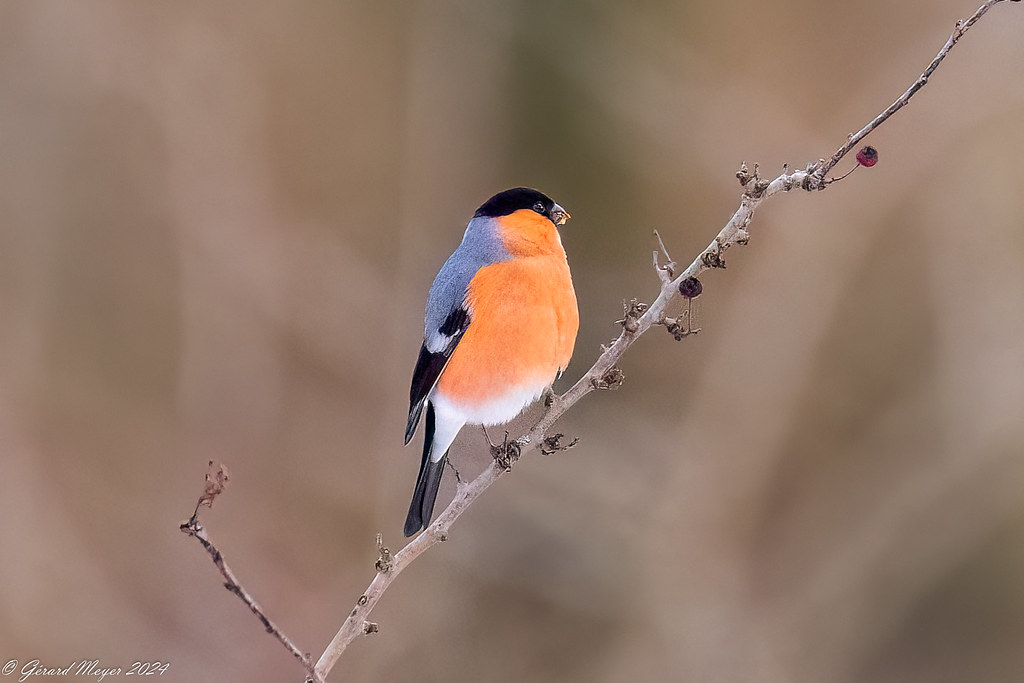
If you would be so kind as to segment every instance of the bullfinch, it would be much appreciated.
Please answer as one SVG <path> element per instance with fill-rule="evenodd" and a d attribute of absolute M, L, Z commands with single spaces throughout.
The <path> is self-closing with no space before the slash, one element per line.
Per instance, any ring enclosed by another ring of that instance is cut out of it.
<path fill-rule="evenodd" d="M 570 215 L 544 193 L 528 188 L 512 188 L 489 198 L 472 216 L 461 243 L 445 263 L 433 282 L 426 305 L 424 338 L 413 373 L 405 444 L 412 439 L 425 407 L 425 436 L 421 465 L 403 532 L 410 537 L 429 525 L 449 449 L 464 424 L 489 426 L 507 422 L 539 398 L 568 365 L 573 350 L 579 322 L 576 298 L 567 261 L 557 229 Z"/>

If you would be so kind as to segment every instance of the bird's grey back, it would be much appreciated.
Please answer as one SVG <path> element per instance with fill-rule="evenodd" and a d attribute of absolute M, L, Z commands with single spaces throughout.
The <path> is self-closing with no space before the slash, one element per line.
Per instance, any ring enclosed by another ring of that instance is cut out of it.
<path fill-rule="evenodd" d="M 500 238 L 496 219 L 486 217 L 477 217 L 472 219 L 468 225 L 461 243 L 441 268 L 431 287 L 425 314 L 425 341 L 429 350 L 436 350 L 447 343 L 447 336 L 438 332 L 451 312 L 463 306 L 469 282 L 480 268 L 490 264 L 512 259 Z"/>

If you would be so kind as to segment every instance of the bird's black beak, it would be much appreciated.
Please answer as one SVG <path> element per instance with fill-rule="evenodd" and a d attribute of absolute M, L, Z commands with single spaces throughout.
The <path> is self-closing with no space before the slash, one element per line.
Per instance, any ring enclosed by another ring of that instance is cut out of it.
<path fill-rule="evenodd" d="M 557 226 L 563 225 L 571 216 L 564 208 L 557 204 L 555 204 L 550 212 L 549 216 L 553 223 Z"/>

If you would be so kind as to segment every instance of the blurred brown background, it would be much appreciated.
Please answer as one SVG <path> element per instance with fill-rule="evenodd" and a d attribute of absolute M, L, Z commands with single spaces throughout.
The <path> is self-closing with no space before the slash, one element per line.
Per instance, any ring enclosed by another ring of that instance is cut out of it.
<path fill-rule="evenodd" d="M 425 292 L 474 209 L 493 192 L 522 183 L 544 189 L 574 214 L 562 235 L 574 270 L 583 321 L 564 389 L 615 335 L 623 298 L 653 298 L 652 229 L 659 228 L 675 258 L 688 261 L 714 236 L 738 204 L 737 165 L 758 161 L 770 176 L 828 154 L 909 85 L 977 0 L 857 3 L 477 0 L 425 2 L 30 2 L 0 4 L 0 658 L 60 665 L 87 658 L 126 668 L 134 660 L 169 660 L 172 681 L 301 681 L 301 670 L 223 587 L 207 555 L 176 529 L 198 497 L 209 458 L 228 464 L 232 486 L 202 518 L 243 581 L 300 646 L 318 655 L 372 576 L 376 531 L 397 551 L 421 446 L 402 447 L 409 378 L 420 340 Z M 405 572 L 373 615 L 382 631 L 346 653 L 331 681 L 1024 681 L 1024 181 L 1019 166 L 1024 146 L 1024 5 L 1002 4 L 978 24 L 912 104 L 870 138 L 882 162 L 821 194 L 778 196 L 756 214 L 750 247 L 729 251 L 729 270 L 709 273 L 696 308 L 701 334 L 678 343 L 656 328 L 626 356 L 622 390 L 588 397 L 558 425 L 581 444 L 553 458 L 532 454 L 458 522 L 449 541 Z M 465 431 L 453 460 L 468 475 L 485 465 L 480 431 Z"/>

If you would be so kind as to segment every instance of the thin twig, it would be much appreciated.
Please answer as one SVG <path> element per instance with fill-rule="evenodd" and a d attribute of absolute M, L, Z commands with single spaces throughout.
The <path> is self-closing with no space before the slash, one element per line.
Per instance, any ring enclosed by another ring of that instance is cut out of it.
<path fill-rule="evenodd" d="M 656 229 L 652 232 L 657 239 L 661 252 L 665 257 L 667 263 L 663 265 L 659 265 L 659 255 L 658 251 L 653 251 L 653 260 L 655 269 L 658 274 L 660 279 L 664 282 L 671 279 L 674 275 L 674 270 L 677 264 L 671 258 L 664 243 L 659 231 Z"/>
<path fill-rule="evenodd" d="M 198 540 L 211 557 L 215 565 L 225 580 L 224 587 L 239 598 L 257 617 L 268 632 L 276 638 L 304 667 L 308 674 L 307 680 L 316 683 L 323 683 L 323 679 L 315 670 L 311 657 L 306 653 L 301 652 L 284 632 L 269 618 L 251 595 L 241 584 L 217 547 L 212 543 L 198 518 L 199 509 L 203 506 L 211 507 L 214 499 L 223 492 L 228 479 L 227 468 L 210 460 L 204 494 L 200 496 L 193 514 L 188 520 L 180 524 L 179 529 L 185 534 Z"/>
<path fill-rule="evenodd" d="M 795 189 L 820 190 L 828 186 L 825 175 L 863 139 L 909 102 L 915 93 L 922 88 L 962 35 L 993 6 L 1005 0 L 988 0 L 967 21 L 958 21 L 953 33 L 925 71 L 900 97 L 837 150 L 828 161 L 821 159 L 804 170 L 791 173 L 785 167 L 783 173 L 770 182 L 760 178 L 756 164 L 752 173 L 744 162 L 736 175 L 744 189 L 739 208 L 711 243 L 681 272 L 675 272 L 675 264 L 670 262 L 671 270 L 659 264 L 658 251 L 654 251 L 654 267 L 661 282 L 660 294 L 643 313 L 623 320 L 623 330 L 613 344 L 605 349 L 591 368 L 565 393 L 552 399 L 539 419 L 526 435 L 517 440 L 522 447 L 535 448 L 543 444 L 546 433 L 559 418 L 582 398 L 594 390 L 612 388 L 621 384 L 622 376 L 616 365 L 633 343 L 652 326 L 663 320 L 667 309 L 680 294 L 678 289 L 681 282 L 710 268 L 725 268 L 724 252 L 733 245 L 745 245 L 749 237 L 746 229 L 761 203 L 773 195 Z M 318 661 L 315 672 L 325 678 L 349 644 L 359 636 L 376 630 L 376 625 L 366 620 L 380 598 L 401 571 L 430 547 L 447 539 L 450 527 L 469 506 L 507 470 L 495 462 L 469 483 L 459 483 L 453 500 L 428 528 L 396 554 L 386 570 L 380 569 Z M 661 251 L 669 258 L 662 239 L 657 235 Z"/>
<path fill-rule="evenodd" d="M 928 66 L 910 87 L 882 112 L 859 131 L 848 138 L 847 142 L 838 149 L 828 161 L 820 160 L 813 174 L 808 180 L 808 186 L 804 189 L 823 189 L 828 185 L 824 177 L 842 158 L 852 150 L 869 134 L 909 102 L 912 97 L 922 88 L 959 40 L 990 8 L 1005 0 L 987 0 L 977 11 L 966 20 L 958 20 L 949 38 Z"/>
<path fill-rule="evenodd" d="M 492 484 L 507 471 L 495 462 L 470 482 L 458 484 L 454 499 L 428 528 L 392 557 L 390 564 L 379 567 L 373 581 L 357 601 L 355 606 L 334 638 L 316 664 L 316 673 L 325 678 L 347 646 L 359 636 L 375 631 L 375 625 L 366 620 L 382 595 L 398 575 L 421 554 L 434 545 L 447 540 L 448 531 L 453 522 Z"/>

